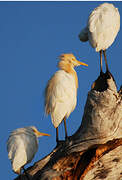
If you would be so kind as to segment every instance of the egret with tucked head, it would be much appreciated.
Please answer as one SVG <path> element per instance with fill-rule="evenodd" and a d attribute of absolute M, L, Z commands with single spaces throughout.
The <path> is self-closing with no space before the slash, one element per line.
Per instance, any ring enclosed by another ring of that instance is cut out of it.
<path fill-rule="evenodd" d="M 120 15 L 118 9 L 113 6 L 115 5 L 108 3 L 103 3 L 92 11 L 88 19 L 87 26 L 80 32 L 79 36 L 80 40 L 84 42 L 89 40 L 90 43 L 92 47 L 96 49 L 96 52 L 100 52 L 100 71 L 102 75 L 102 51 L 105 59 L 106 68 L 106 71 L 109 71 L 106 56 L 106 49 L 110 46 L 111 46 L 115 39 L 120 28 Z"/>
<path fill-rule="evenodd" d="M 34 126 L 30 126 L 30 127 L 19 128 L 13 131 L 10 135 L 7 142 L 7 146 L 8 156 L 11 161 L 13 171 L 18 174 L 21 174 L 21 170 L 27 163 L 31 162 L 38 149 L 38 140 L 37 138 L 41 136 L 51 136 L 48 134 L 42 133 L 37 130 Z"/>
<path fill-rule="evenodd" d="M 63 55 L 59 56 L 60 62 L 59 60 L 58 67 L 61 69 L 57 71 L 48 82 L 47 86 L 45 90 L 45 108 L 46 114 L 51 114 L 52 123 L 56 129 L 56 139 L 57 143 L 59 142 L 58 133 L 58 127 L 62 121 L 64 121 L 65 133 L 65 138 L 66 140 L 68 136 L 67 135 L 66 120 L 69 116 L 70 114 L 75 108 L 77 100 L 77 96 L 78 80 L 77 74 L 75 70 L 74 69 L 75 66 L 79 66 L 81 65 L 88 66 L 88 65 L 77 60 L 73 54 L 61 54 Z"/>

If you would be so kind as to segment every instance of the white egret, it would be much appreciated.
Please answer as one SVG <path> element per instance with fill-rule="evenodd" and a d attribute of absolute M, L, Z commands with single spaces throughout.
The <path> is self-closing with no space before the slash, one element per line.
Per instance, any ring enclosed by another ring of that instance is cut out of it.
<path fill-rule="evenodd" d="M 27 163 L 31 162 L 38 149 L 38 141 L 37 137 L 44 136 L 51 136 L 48 134 L 42 133 L 37 130 L 34 126 L 30 126 L 30 127 L 19 128 L 15 130 L 12 132 L 11 133 L 7 141 L 7 145 L 8 157 L 11 161 L 13 171 L 18 174 L 21 174 L 21 169 L 24 169 L 24 167 Z"/>
<path fill-rule="evenodd" d="M 56 129 L 56 139 L 57 143 L 59 142 L 58 133 L 58 127 L 60 123 L 64 120 L 65 134 L 65 139 L 67 139 L 66 119 L 68 118 L 71 112 L 75 109 L 77 98 L 78 79 L 76 71 L 74 69 L 75 66 L 84 65 L 84 66 L 88 66 L 88 65 L 77 60 L 73 54 L 61 54 L 63 55 L 59 56 L 60 62 L 59 60 L 58 67 L 61 69 L 57 71 L 48 82 L 47 86 L 45 90 L 45 108 L 46 114 L 51 114 L 52 123 Z"/>
<path fill-rule="evenodd" d="M 102 74 L 102 51 L 105 59 L 106 68 L 106 71 L 109 71 L 106 56 L 106 49 L 110 46 L 111 46 L 115 39 L 120 28 L 120 15 L 118 9 L 113 6 L 115 5 L 108 3 L 103 3 L 92 11 L 88 19 L 87 26 L 80 32 L 79 36 L 80 40 L 84 42 L 89 40 L 90 43 L 93 48 L 95 48 L 96 52 L 100 52 L 100 71 Z"/>

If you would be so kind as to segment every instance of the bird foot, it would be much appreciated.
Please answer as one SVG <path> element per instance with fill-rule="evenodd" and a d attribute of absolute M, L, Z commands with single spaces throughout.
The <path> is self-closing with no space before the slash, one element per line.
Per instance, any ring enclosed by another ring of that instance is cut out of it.
<path fill-rule="evenodd" d="M 102 77 L 104 75 L 103 71 L 100 71 L 100 76 Z"/>
<path fill-rule="evenodd" d="M 69 139 L 67 135 L 65 138 L 65 141 L 68 141 Z"/>
<path fill-rule="evenodd" d="M 24 167 L 22 168 L 23 170 L 27 180 L 30 180 L 31 179 L 30 176 Z"/>
<path fill-rule="evenodd" d="M 71 140 L 70 136 L 66 136 L 68 137 L 65 137 L 65 143 L 68 144 L 72 141 Z"/>
<path fill-rule="evenodd" d="M 65 141 L 63 140 L 58 141 L 60 140 L 57 141 L 57 146 L 55 147 L 57 147 L 64 144 Z"/>

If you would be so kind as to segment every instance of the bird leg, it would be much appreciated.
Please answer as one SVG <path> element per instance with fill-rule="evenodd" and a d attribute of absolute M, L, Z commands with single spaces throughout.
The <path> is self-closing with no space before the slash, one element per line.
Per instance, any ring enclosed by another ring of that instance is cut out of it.
<path fill-rule="evenodd" d="M 56 129 L 56 138 L 57 146 L 62 145 L 64 145 L 62 144 L 66 141 L 62 140 L 59 140 L 58 135 L 58 126 Z"/>
<path fill-rule="evenodd" d="M 106 71 L 109 71 L 107 61 L 106 54 L 106 50 L 103 50 L 103 52 L 105 60 L 106 67 Z"/>
<path fill-rule="evenodd" d="M 64 120 L 65 133 L 65 140 L 68 138 L 67 133 L 66 122 L 66 118 L 65 116 L 63 120 Z"/>
<path fill-rule="evenodd" d="M 56 129 L 56 139 L 57 145 L 59 143 L 58 132 L 58 126 Z"/>
<path fill-rule="evenodd" d="M 31 180 L 30 179 L 29 175 L 24 167 L 22 167 L 23 170 L 27 179 L 27 180 Z"/>
<path fill-rule="evenodd" d="M 102 69 L 102 50 L 100 50 L 100 75 L 103 74 Z"/>
<path fill-rule="evenodd" d="M 24 175 L 20 174 L 20 180 L 23 180 L 23 176 Z"/>

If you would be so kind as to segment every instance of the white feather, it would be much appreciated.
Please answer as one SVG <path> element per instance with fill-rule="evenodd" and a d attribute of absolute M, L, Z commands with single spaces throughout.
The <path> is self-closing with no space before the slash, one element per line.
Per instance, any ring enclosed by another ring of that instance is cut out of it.
<path fill-rule="evenodd" d="M 52 122 L 55 128 L 58 127 L 61 122 L 65 116 L 68 118 L 70 114 L 74 109 L 75 108 L 77 99 L 76 100 L 77 90 L 75 83 L 75 79 L 72 74 L 70 74 L 64 71 L 64 70 L 60 70 L 56 72 L 55 75 L 54 74 L 56 80 L 53 83 L 53 88 L 51 89 L 49 103 L 49 110 L 50 108 Z"/>
<path fill-rule="evenodd" d="M 86 27 L 88 30 L 88 38 L 90 43 L 92 47 L 96 49 L 97 52 L 101 50 L 105 50 L 110 46 L 111 46 L 115 39 L 120 28 L 120 15 L 118 9 L 113 6 L 115 5 L 108 3 L 104 3 L 102 4 L 93 10 L 88 19 L 87 27 Z M 81 37 L 80 40 L 82 41 Z M 80 34 L 79 37 L 81 36 Z"/>
<path fill-rule="evenodd" d="M 37 151 L 38 147 L 38 141 L 36 136 L 31 127 L 28 127 L 24 128 L 19 128 L 13 131 L 10 135 L 7 142 L 7 146 L 8 156 L 11 161 L 12 165 L 12 168 L 14 172 L 20 171 L 23 166 L 32 160 L 34 156 Z"/>
<path fill-rule="evenodd" d="M 79 35 L 80 40 L 84 42 L 88 41 L 88 28 L 87 27 L 82 30 L 81 31 Z"/>

